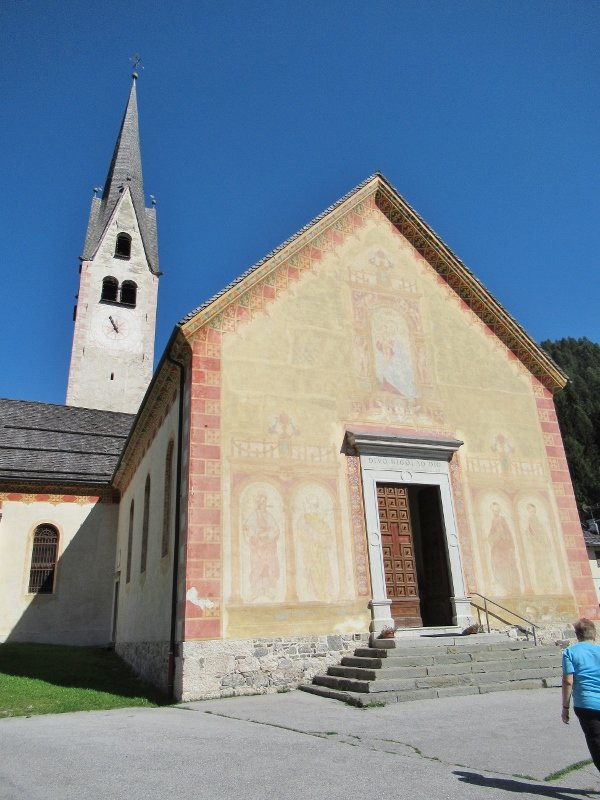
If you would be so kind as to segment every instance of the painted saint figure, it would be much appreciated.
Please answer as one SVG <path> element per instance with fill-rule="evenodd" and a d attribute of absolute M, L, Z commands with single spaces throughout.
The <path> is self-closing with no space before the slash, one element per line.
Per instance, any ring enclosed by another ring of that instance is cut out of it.
<path fill-rule="evenodd" d="M 249 586 L 251 594 L 250 602 L 273 600 L 277 594 L 279 575 L 278 541 L 280 534 L 279 527 L 275 518 L 268 509 L 267 495 L 263 492 L 258 492 L 255 497 L 255 508 L 243 521 L 243 533 L 247 540 L 250 559 Z"/>
<path fill-rule="evenodd" d="M 526 506 L 527 517 L 525 525 L 525 534 L 533 555 L 536 586 L 538 590 L 548 593 L 560 591 L 551 559 L 551 545 L 547 530 L 537 514 L 537 506 L 529 501 Z"/>
<path fill-rule="evenodd" d="M 411 359 L 407 337 L 402 336 L 402 326 L 399 319 L 390 314 L 382 319 L 374 333 L 375 367 L 376 375 L 384 390 L 398 394 L 408 399 L 414 399 L 417 394 L 414 383 Z M 407 328 L 404 324 L 404 334 Z"/>
<path fill-rule="evenodd" d="M 508 595 L 515 594 L 520 591 L 518 573 L 513 540 L 508 523 L 501 512 L 500 504 L 494 500 L 491 505 L 492 515 L 489 528 L 488 541 L 492 571 L 495 580 L 501 590 Z"/>
<path fill-rule="evenodd" d="M 334 535 L 326 514 L 321 510 L 319 498 L 310 494 L 305 500 L 303 511 L 299 517 L 297 531 L 301 548 L 305 588 L 307 599 L 322 600 L 331 600 L 331 548 Z"/>

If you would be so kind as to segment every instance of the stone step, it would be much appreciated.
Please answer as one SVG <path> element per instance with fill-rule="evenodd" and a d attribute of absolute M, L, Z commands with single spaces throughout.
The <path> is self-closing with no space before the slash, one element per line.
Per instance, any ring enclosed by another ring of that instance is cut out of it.
<path fill-rule="evenodd" d="M 469 642 L 482 641 L 489 643 L 505 642 L 510 639 L 506 634 L 498 633 L 486 633 L 474 634 L 463 636 L 459 629 L 446 633 L 431 633 L 431 629 L 412 629 L 408 630 L 397 631 L 395 638 L 396 643 L 402 646 L 421 645 L 426 646 L 430 645 L 434 646 L 438 644 L 453 644 Z M 374 643 L 381 640 L 372 637 L 371 642 Z"/>
<path fill-rule="evenodd" d="M 469 685 L 448 686 L 444 687 L 415 689 L 398 692 L 393 691 L 373 694 L 344 691 L 328 687 L 311 684 L 298 686 L 300 690 L 324 697 L 339 700 L 358 707 L 380 706 L 400 702 L 408 702 L 413 700 L 430 699 L 441 697 L 480 694 L 503 691 L 523 690 L 553 687 L 557 685 L 552 679 L 525 679 L 519 680 L 485 684 L 477 686 Z"/>
<path fill-rule="evenodd" d="M 331 674 L 313 678 L 313 684 L 339 690 L 373 694 L 385 692 L 458 686 L 479 686 L 489 684 L 516 682 L 526 680 L 558 679 L 562 673 L 559 665 L 552 667 L 534 667 L 527 669 L 504 669 L 475 672 L 441 673 L 429 673 L 425 675 L 407 675 L 391 677 L 386 673 L 373 679 L 362 677 L 358 675 L 341 675 Z"/>
<path fill-rule="evenodd" d="M 523 652 L 515 651 L 484 653 L 459 653 L 441 654 L 434 656 L 410 656 L 386 659 L 368 658 L 358 658 L 350 656 L 344 656 L 341 661 L 341 668 L 356 669 L 365 669 L 373 672 L 378 671 L 387 672 L 408 669 L 428 669 L 435 666 L 438 672 L 462 672 L 461 665 L 466 666 L 466 672 L 480 672 L 486 669 L 511 669 L 519 667 L 524 668 L 538 666 L 552 667 L 556 665 L 560 666 L 561 656 L 560 652 L 557 648 L 552 651 L 540 649 L 540 653 L 531 654 L 527 651 Z"/>
<path fill-rule="evenodd" d="M 509 672 L 517 670 L 525 670 L 551 668 L 560 671 L 561 667 L 560 659 L 555 655 L 541 656 L 537 659 L 527 659 L 516 657 L 492 661 L 488 660 L 464 660 L 459 662 L 439 663 L 435 660 L 425 664 L 398 664 L 396 660 L 386 662 L 379 668 L 373 665 L 368 666 L 344 663 L 356 660 L 348 658 L 342 659 L 342 665 L 328 667 L 328 674 L 332 676 L 353 678 L 363 680 L 375 680 L 395 678 L 421 677 L 427 675 L 446 675 L 500 671 Z"/>
<path fill-rule="evenodd" d="M 424 666 L 404 666 L 400 667 L 388 666 L 384 669 L 367 669 L 359 667 L 343 666 L 330 666 L 327 671 L 327 674 L 340 677 L 345 677 L 371 681 L 380 680 L 383 676 L 385 679 L 396 678 L 407 678 L 424 676 L 428 674 L 428 668 Z"/>
<path fill-rule="evenodd" d="M 378 647 L 376 639 L 371 643 L 375 646 L 357 648 L 352 656 L 343 656 L 340 664 L 329 666 L 326 675 L 315 676 L 312 687 L 300 687 L 307 691 L 341 700 L 356 705 L 378 705 L 387 703 L 454 695 L 484 693 L 515 688 L 535 688 L 561 685 L 561 648 L 553 645 L 535 646 L 529 641 L 512 640 L 505 636 L 474 635 L 469 638 L 443 635 L 424 643 L 424 637 L 407 638 L 400 640 L 387 640 Z"/>
<path fill-rule="evenodd" d="M 344 656 L 341 660 L 341 665 L 352 667 L 359 667 L 375 669 L 381 668 L 383 663 L 382 659 L 351 656 Z"/>
<path fill-rule="evenodd" d="M 470 646 L 456 646 L 452 645 L 429 648 L 413 647 L 409 648 L 399 647 L 384 650 L 370 647 L 358 648 L 353 652 L 355 657 L 385 660 L 408 659 L 415 659 L 412 663 L 417 666 L 427 662 L 423 661 L 416 662 L 416 659 L 438 658 L 442 656 L 452 656 L 451 661 L 467 660 L 469 653 L 475 658 L 487 659 L 510 657 L 514 654 L 521 654 L 525 657 L 536 658 L 543 654 L 552 653 L 562 653 L 561 649 L 553 645 L 533 647 L 528 643 L 514 642 L 506 643 L 478 644 L 477 643 Z"/>

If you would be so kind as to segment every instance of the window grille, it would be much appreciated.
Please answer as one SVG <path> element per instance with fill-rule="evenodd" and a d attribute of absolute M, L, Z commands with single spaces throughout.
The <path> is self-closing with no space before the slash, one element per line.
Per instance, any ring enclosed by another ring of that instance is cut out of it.
<path fill-rule="evenodd" d="M 58 549 L 58 530 L 50 525 L 40 525 L 35 530 L 33 542 L 28 592 L 35 594 L 51 594 L 54 589 L 54 580 Z"/>
<path fill-rule="evenodd" d="M 161 557 L 168 556 L 170 532 L 171 510 L 172 474 L 173 449 L 174 445 L 172 439 L 168 445 L 166 456 L 165 465 L 164 494 L 163 519 L 162 544 L 161 551 Z"/>
<path fill-rule="evenodd" d="M 146 572 L 147 560 L 148 534 L 149 526 L 150 489 L 151 484 L 150 480 L 150 476 L 147 476 L 145 485 L 144 500 L 143 523 L 142 534 L 140 571 L 142 573 Z"/>

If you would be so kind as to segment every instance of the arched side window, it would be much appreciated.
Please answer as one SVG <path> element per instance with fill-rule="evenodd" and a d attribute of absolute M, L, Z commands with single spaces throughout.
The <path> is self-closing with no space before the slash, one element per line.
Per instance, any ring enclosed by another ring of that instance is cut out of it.
<path fill-rule="evenodd" d="M 137 290 L 137 286 L 135 282 L 131 281 L 123 281 L 121 288 L 121 294 L 120 298 L 122 304 L 130 306 L 135 308 L 136 302 Z"/>
<path fill-rule="evenodd" d="M 118 283 L 117 279 L 111 276 L 108 276 L 103 279 L 102 286 L 101 300 L 105 300 L 115 302 L 118 300 Z"/>
<path fill-rule="evenodd" d="M 172 469 L 174 443 L 172 439 L 168 445 L 165 462 L 164 493 L 163 518 L 161 557 L 168 556 L 170 535 L 171 513 L 172 481 Z"/>
<path fill-rule="evenodd" d="M 57 560 L 59 535 L 57 530 L 53 525 L 45 524 L 37 527 L 34 534 L 30 570 L 28 592 L 35 594 L 52 594 L 54 589 L 54 580 Z"/>
<path fill-rule="evenodd" d="M 150 489 L 151 485 L 150 476 L 148 475 L 146 479 L 144 495 L 143 525 L 142 530 L 141 554 L 140 567 L 140 572 L 142 573 L 146 572 L 149 523 L 150 497 Z"/>
<path fill-rule="evenodd" d="M 124 232 L 117 234 L 115 250 L 115 257 L 129 259 L 131 255 L 131 236 Z"/>
<path fill-rule="evenodd" d="M 134 502 L 132 498 L 130 508 L 128 537 L 127 552 L 126 575 L 126 582 L 129 583 L 131 576 L 132 551 L 133 539 L 134 515 Z"/>

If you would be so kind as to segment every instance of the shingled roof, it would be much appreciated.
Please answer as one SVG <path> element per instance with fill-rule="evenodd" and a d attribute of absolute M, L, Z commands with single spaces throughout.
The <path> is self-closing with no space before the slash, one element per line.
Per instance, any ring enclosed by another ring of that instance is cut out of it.
<path fill-rule="evenodd" d="M 27 401 L 0 398 L 0 482 L 19 482 L 75 484 L 109 484 L 115 467 L 134 420 L 134 415 L 122 413 Z"/>

